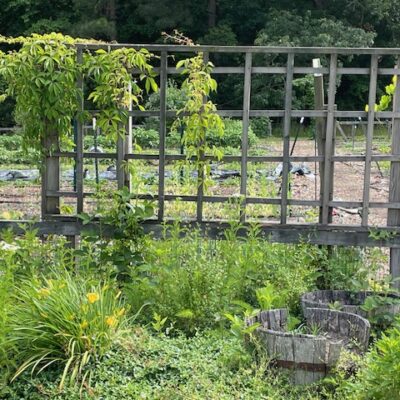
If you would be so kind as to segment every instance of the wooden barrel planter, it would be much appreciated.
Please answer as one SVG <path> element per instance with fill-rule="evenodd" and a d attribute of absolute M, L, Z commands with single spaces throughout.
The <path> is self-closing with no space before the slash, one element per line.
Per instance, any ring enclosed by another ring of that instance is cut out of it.
<path fill-rule="evenodd" d="M 308 292 L 302 295 L 301 302 L 303 313 L 308 308 L 332 308 L 332 305 L 339 303 L 341 311 L 352 313 L 368 318 L 370 315 L 361 308 L 367 298 L 371 296 L 378 296 L 383 299 L 388 298 L 391 300 L 396 300 L 393 302 L 389 302 L 380 306 L 373 310 L 372 316 L 387 314 L 393 316 L 400 314 L 400 296 L 396 294 L 390 293 L 389 294 L 369 291 L 364 291 L 356 292 L 341 290 L 316 290 L 318 291 Z"/>
<path fill-rule="evenodd" d="M 259 327 L 255 330 L 255 334 L 277 367 L 290 370 L 293 383 L 297 385 L 313 383 L 325 377 L 338 360 L 343 347 L 360 352 L 365 351 L 368 345 L 370 325 L 366 319 L 357 315 L 328 309 L 311 308 L 306 310 L 306 322 L 308 327 L 318 327 L 318 335 L 313 335 L 286 331 L 288 313 L 287 309 L 278 309 L 260 312 L 257 316 L 248 320 L 248 324 L 260 323 Z M 353 346 L 357 342 L 357 349 Z"/>

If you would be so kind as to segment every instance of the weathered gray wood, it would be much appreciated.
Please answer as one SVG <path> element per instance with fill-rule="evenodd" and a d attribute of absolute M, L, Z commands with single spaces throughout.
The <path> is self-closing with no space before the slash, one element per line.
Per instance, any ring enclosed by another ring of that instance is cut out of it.
<path fill-rule="evenodd" d="M 387 247 L 400 248 L 400 230 L 397 226 L 390 229 L 386 227 L 379 227 L 383 231 L 397 234 L 393 238 L 376 240 L 371 238 L 369 230 L 364 227 L 358 226 L 347 226 L 344 232 L 342 226 L 331 225 L 327 226 L 303 225 L 280 225 L 276 224 L 260 224 L 260 237 L 267 239 L 271 242 L 282 243 L 303 243 L 305 242 L 319 245 L 324 244 L 346 246 L 358 246 Z M 0 230 L 9 228 L 18 234 L 24 233 L 20 228 L 20 224 L 28 224 L 38 230 L 38 235 L 54 234 L 61 235 L 79 235 L 83 229 L 91 229 L 95 232 L 99 231 L 98 225 L 94 223 L 94 225 L 84 226 L 76 222 L 76 217 L 67 218 L 66 216 L 51 215 L 52 221 L 45 221 L 34 223 L 31 221 L 0 221 Z M 181 227 L 184 232 L 199 228 L 201 234 L 208 237 L 219 239 L 223 238 L 225 230 L 230 228 L 228 221 L 220 220 L 199 224 L 195 221 L 189 221 L 180 223 Z M 144 233 L 152 233 L 155 237 L 162 238 L 164 234 L 164 227 L 156 221 L 147 220 L 143 224 Z M 249 227 L 246 223 L 243 227 L 238 230 L 238 237 L 247 237 Z M 166 221 L 167 227 L 173 221 Z M 112 234 L 112 228 L 108 231 Z"/>
<path fill-rule="evenodd" d="M 368 345 L 370 328 L 370 324 L 368 320 L 359 315 L 347 312 L 335 310 L 331 310 L 326 308 L 305 308 L 304 313 L 308 326 L 318 326 L 318 328 L 330 338 L 342 341 L 343 345 L 351 344 L 352 341 L 355 341 L 359 350 L 363 352 L 368 349 Z"/>
<path fill-rule="evenodd" d="M 307 117 L 314 118 L 325 117 L 328 111 L 308 110 L 292 110 L 292 118 Z M 284 117 L 284 110 L 250 110 L 249 115 L 252 117 L 278 117 L 276 118 Z M 345 110 L 341 111 L 336 110 L 333 115 L 337 118 L 359 118 L 357 117 L 366 118 L 368 113 L 364 111 L 349 111 Z M 224 117 L 234 117 L 241 118 L 244 111 L 240 110 L 218 110 L 217 114 Z M 135 117 L 141 117 L 158 116 L 160 111 L 155 110 L 149 111 L 134 110 L 129 114 Z M 385 118 L 400 117 L 400 112 L 395 113 L 392 111 L 380 111 L 376 113 L 376 118 Z M 167 117 L 173 117 L 177 115 L 177 111 L 167 110 Z M 96 115 L 97 111 L 93 110 L 89 113 Z"/>
<path fill-rule="evenodd" d="M 204 185 L 205 175 L 205 154 L 202 148 L 199 153 L 200 163 L 199 167 L 197 171 L 197 195 L 196 214 L 196 218 L 198 222 L 202 222 L 203 218 L 203 200 L 205 184 Z M 204 63 L 207 64 L 209 60 L 209 53 L 204 51 L 203 56 Z M 204 97 L 203 102 L 205 103 L 208 99 Z M 202 146 L 204 143 L 199 144 Z"/>
<path fill-rule="evenodd" d="M 318 291 L 308 292 L 302 295 L 301 300 L 301 305 L 304 313 L 306 313 L 309 308 L 313 309 L 318 308 L 328 309 L 335 303 L 340 305 L 340 311 L 342 311 L 359 315 L 365 318 L 373 317 L 378 313 L 395 316 L 400 314 L 400 295 L 393 293 L 383 293 L 368 291 L 355 292 L 342 290 L 320 290 Z M 370 315 L 362 309 L 362 305 L 364 304 L 366 299 L 371 296 L 378 296 L 383 299 L 386 298 L 393 300 L 392 304 L 386 304 L 381 306 Z"/>
<path fill-rule="evenodd" d="M 52 155 L 53 152 L 59 150 L 59 140 L 57 132 L 46 132 L 46 136 L 42 141 L 42 146 L 45 152 L 42 173 L 41 198 L 41 211 L 42 219 L 46 219 L 48 214 L 59 214 L 59 196 L 49 196 L 47 191 L 58 191 L 60 187 L 60 167 L 59 158 Z"/>
<path fill-rule="evenodd" d="M 322 158 L 319 164 L 320 187 L 319 191 L 320 195 L 320 199 L 322 199 L 324 176 L 324 161 L 325 147 L 324 145 L 325 141 L 326 119 L 321 117 L 316 119 L 316 127 L 315 127 L 317 147 L 318 156 Z M 314 75 L 314 108 L 317 110 L 324 110 L 324 88 L 323 75 L 318 73 Z M 319 59 L 313 59 L 313 66 L 318 68 L 321 64 Z M 320 207 L 319 214 L 319 223 L 322 223 L 322 207 Z"/>
<path fill-rule="evenodd" d="M 333 149 L 334 127 L 335 123 L 334 120 L 335 104 L 336 82 L 337 54 L 331 54 L 330 63 L 329 85 L 328 90 L 328 99 L 327 110 L 328 112 L 326 124 L 325 160 L 324 167 L 323 187 L 322 198 L 322 223 L 327 224 L 331 222 L 331 209 L 329 206 L 329 202 L 331 199 L 332 181 L 331 183 L 333 165 L 332 164 Z"/>
<path fill-rule="evenodd" d="M 77 118 L 77 126 L 76 159 L 75 167 L 76 175 L 76 181 L 77 203 L 77 214 L 83 213 L 83 139 L 84 131 L 83 127 L 83 123 L 80 118 Z M 78 112 L 82 113 L 84 109 L 84 85 L 83 76 L 80 74 L 77 81 L 77 87 L 79 94 L 79 101 Z M 77 62 L 81 64 L 83 62 L 83 58 L 82 49 L 78 48 L 77 55 Z"/>
<path fill-rule="evenodd" d="M 121 43 L 105 44 L 79 43 L 75 47 L 85 49 L 107 49 L 130 48 L 138 49 L 145 48 L 151 51 L 160 51 L 190 53 L 206 52 L 213 53 L 243 53 L 247 52 L 258 53 L 263 53 L 286 54 L 290 53 L 297 54 L 346 54 L 350 55 L 359 54 L 398 55 L 398 48 L 354 48 L 332 47 L 294 47 L 272 46 L 227 46 L 205 45 L 192 46 L 186 45 L 169 45 L 147 44 L 133 44 Z"/>
<path fill-rule="evenodd" d="M 128 118 L 125 130 L 124 148 L 124 152 L 125 160 L 126 162 L 126 156 L 127 154 L 131 154 L 133 150 L 132 147 L 132 121 L 133 117 L 129 115 L 128 114 Z M 131 190 L 131 175 L 129 171 L 125 171 L 124 178 L 124 186 L 128 188 L 130 192 Z M 132 111 L 133 107 L 132 100 L 132 98 L 129 103 L 128 112 Z M 133 84 L 129 83 L 128 90 L 130 95 L 132 95 L 132 85 Z"/>
<path fill-rule="evenodd" d="M 244 90 L 243 101 L 242 131 L 241 148 L 241 174 L 240 193 L 242 198 L 240 212 L 240 218 L 241 222 L 245 221 L 246 198 L 247 194 L 247 167 L 248 145 L 249 116 L 250 107 L 251 91 L 251 80 L 252 58 L 252 53 L 246 53 L 245 60 Z"/>
<path fill-rule="evenodd" d="M 118 189 L 122 189 L 124 187 L 125 181 L 125 172 L 123 162 L 125 158 L 125 135 L 118 134 L 117 145 L 116 144 L 117 149 L 117 163 L 116 169 L 117 185 Z"/>
<path fill-rule="evenodd" d="M 283 133 L 283 162 L 282 175 L 281 198 L 281 224 L 286 224 L 287 216 L 287 207 L 289 179 L 290 150 L 290 133 L 292 113 L 292 102 L 293 92 L 292 88 L 293 80 L 294 54 L 289 54 L 287 60 L 287 69 L 285 91 L 285 109 Z"/>
<path fill-rule="evenodd" d="M 372 144 L 374 127 L 375 111 L 377 80 L 378 59 L 377 55 L 372 55 L 371 59 L 369 91 L 368 112 L 368 119 L 366 141 L 365 159 L 364 180 L 363 195 L 362 218 L 362 226 L 368 226 L 368 215 L 370 192 L 371 161 L 372 155 Z"/>
<path fill-rule="evenodd" d="M 161 221 L 164 219 L 164 203 L 165 181 L 165 156 L 166 134 L 166 111 L 167 81 L 168 75 L 167 71 L 168 63 L 168 54 L 164 50 L 161 54 L 161 62 L 160 85 L 160 113 L 159 138 L 160 142 L 159 147 L 159 173 L 158 196 L 158 220 Z"/>
<path fill-rule="evenodd" d="M 358 351 L 365 351 L 368 346 L 370 323 L 358 315 L 337 311 L 317 308 L 308 308 L 304 311 L 308 327 L 318 326 L 319 330 L 318 335 L 304 334 L 285 332 L 286 323 L 288 316 L 287 310 L 279 309 L 264 311 L 247 321 L 248 326 L 258 322 L 260 326 L 256 328 L 255 333 L 266 350 L 269 357 L 273 359 L 276 366 L 290 370 L 293 383 L 298 385 L 313 383 L 327 375 L 329 368 L 336 364 L 339 358 L 341 349 L 349 345 L 350 351 L 354 342 L 359 344 Z"/>
<path fill-rule="evenodd" d="M 389 198 L 389 202 L 396 202 L 400 201 L 400 163 L 392 161 L 390 171 Z M 393 278 L 398 280 L 393 281 L 393 285 L 396 289 L 400 289 L 400 249 L 390 249 L 390 271 Z M 398 156 L 400 155 L 400 118 L 393 117 L 392 126 L 392 154 Z M 400 226 L 400 210 L 388 209 L 387 226 Z M 393 98 L 393 112 L 400 112 L 400 79 L 398 78 L 396 83 L 395 92 Z M 395 68 L 399 68 L 398 64 Z"/>

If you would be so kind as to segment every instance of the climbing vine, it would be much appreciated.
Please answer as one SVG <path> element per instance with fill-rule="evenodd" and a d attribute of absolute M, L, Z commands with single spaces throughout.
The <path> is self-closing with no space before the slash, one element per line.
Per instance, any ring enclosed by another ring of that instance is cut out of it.
<path fill-rule="evenodd" d="M 140 107 L 143 91 L 157 90 L 153 69 L 150 63 L 154 55 L 143 49 L 138 51 L 124 48 L 109 51 L 99 50 L 93 53 L 85 50 L 82 64 L 77 62 L 77 44 L 84 41 L 60 34 L 53 33 L 44 35 L 34 34 L 28 37 L 10 38 L 0 37 L 0 42 L 13 48 L 8 53 L 0 52 L 0 76 L 5 82 L 7 86 L 5 93 L 1 94 L 0 101 L 10 96 L 16 100 L 15 117 L 16 121 L 22 128 L 24 148 L 34 148 L 44 153 L 46 140 L 52 136 L 58 137 L 62 143 L 72 145 L 72 120 L 76 117 L 84 119 L 89 117 L 79 112 L 79 104 L 83 98 L 90 101 L 99 108 L 98 123 L 105 134 L 116 138 L 127 118 L 127 108 L 131 101 L 134 106 Z M 85 78 L 86 86 L 78 87 L 77 82 L 80 75 Z M 133 80 L 131 74 L 136 68 L 140 73 L 138 81 Z"/>
<path fill-rule="evenodd" d="M 203 171 L 206 178 L 209 174 L 209 163 L 204 159 L 204 155 L 210 153 L 219 159 L 224 155 L 221 149 L 215 146 L 210 146 L 207 142 L 207 133 L 212 132 L 217 135 L 222 136 L 224 133 L 224 124 L 221 118 L 217 113 L 217 109 L 214 103 L 208 99 L 209 95 L 217 90 L 217 82 L 210 76 L 214 65 L 210 62 L 205 60 L 203 52 L 199 52 L 196 56 L 179 61 L 176 65 L 177 69 L 182 68 L 182 74 L 186 76 L 181 87 L 187 99 L 186 103 L 178 112 L 178 118 L 175 122 L 175 127 L 180 126 L 184 126 L 184 133 L 182 138 L 182 142 L 185 147 L 188 160 L 194 160 L 195 165 L 199 171 Z M 176 32 L 174 36 L 166 36 L 181 44 L 186 44 L 193 45 L 193 42 Z"/>
<path fill-rule="evenodd" d="M 7 53 L 0 53 L 0 75 L 8 85 L 1 99 L 8 97 L 14 98 L 16 102 L 15 115 L 16 122 L 22 127 L 23 141 L 24 148 L 32 148 L 42 150 L 43 141 L 55 132 L 59 135 L 61 141 L 66 142 L 71 138 L 71 120 L 77 110 L 78 91 L 76 87 L 76 81 L 80 70 L 76 63 L 76 51 L 74 47 L 76 40 L 70 37 L 59 34 L 39 35 L 34 34 L 26 38 L 6 38 L 2 37 L 0 42 L 19 48 L 18 50 L 12 50 Z"/>
<path fill-rule="evenodd" d="M 397 80 L 397 76 L 393 76 L 392 81 L 392 83 L 386 86 L 385 87 L 385 94 L 382 95 L 378 104 L 375 104 L 374 109 L 375 112 L 383 111 L 387 109 L 391 103 L 392 101 L 396 86 Z M 367 104 L 365 107 L 365 111 L 369 111 L 369 107 Z"/>
<path fill-rule="evenodd" d="M 88 97 L 100 112 L 97 116 L 97 124 L 105 134 L 116 138 L 116 134 L 124 132 L 124 125 L 127 121 L 128 116 L 127 111 L 131 104 L 143 110 L 142 101 L 143 88 L 138 83 L 144 80 L 146 92 L 157 91 L 158 87 L 154 78 L 155 74 L 150 63 L 154 56 L 147 50 L 143 48 L 137 51 L 130 48 L 121 48 L 113 51 L 97 50 L 94 54 L 86 53 L 84 57 L 84 68 L 88 78 L 93 84 L 94 88 L 90 93 Z M 132 79 L 132 73 L 136 68 L 139 72 L 138 81 Z"/>

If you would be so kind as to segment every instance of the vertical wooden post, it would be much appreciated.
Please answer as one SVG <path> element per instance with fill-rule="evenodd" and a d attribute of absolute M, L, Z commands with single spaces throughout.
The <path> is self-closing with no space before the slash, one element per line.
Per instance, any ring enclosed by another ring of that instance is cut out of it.
<path fill-rule="evenodd" d="M 59 157 L 52 156 L 52 153 L 59 151 L 59 141 L 58 132 L 53 131 L 51 132 L 45 132 L 46 136 L 42 141 L 42 147 L 45 153 L 42 168 L 41 202 L 41 216 L 44 221 L 48 216 L 48 215 L 60 213 L 60 201 L 58 196 L 49 196 L 47 191 L 59 191 L 60 185 L 60 168 Z"/>
<path fill-rule="evenodd" d="M 240 193 L 242 198 L 240 210 L 240 221 L 245 222 L 246 207 L 247 185 L 247 167 L 248 145 L 248 133 L 250 120 L 249 119 L 250 111 L 251 89 L 251 81 L 252 59 L 252 53 L 247 52 L 245 56 L 244 86 L 243 106 L 242 127 L 241 156 L 241 170 Z"/>
<path fill-rule="evenodd" d="M 203 222 L 203 204 L 204 190 L 205 170 L 204 166 L 205 160 L 205 155 L 203 149 L 200 152 L 200 167 L 197 172 L 198 173 L 197 182 L 197 195 L 196 214 L 196 218 L 197 222 Z M 203 55 L 204 63 L 208 63 L 209 59 L 209 53 L 204 51 Z M 204 97 L 203 101 L 205 102 L 208 100 Z"/>
<path fill-rule="evenodd" d="M 282 175 L 281 198 L 281 224 L 287 224 L 287 205 L 288 195 L 289 175 L 290 153 L 290 139 L 291 119 L 293 87 L 294 54 L 289 52 L 287 60 L 286 85 L 285 86 L 285 112 L 284 116 L 283 139 L 283 162 Z"/>
<path fill-rule="evenodd" d="M 332 198 L 333 180 L 333 165 L 332 158 L 334 151 L 334 143 L 335 119 L 334 115 L 335 111 L 336 77 L 337 67 L 337 55 L 331 53 L 330 60 L 328 96 L 328 102 L 327 109 L 328 113 L 326 123 L 325 159 L 323 182 L 322 203 L 322 224 L 329 224 L 332 220 L 332 208 L 328 205 Z"/>
<path fill-rule="evenodd" d="M 77 118 L 77 124 L 76 153 L 76 181 L 77 203 L 77 214 L 82 213 L 83 211 L 83 123 L 81 118 Z M 78 112 L 83 112 L 84 108 L 84 86 L 83 77 L 84 76 L 80 75 L 77 82 L 77 86 L 79 93 L 79 105 Z M 80 65 L 83 61 L 83 57 L 82 48 L 78 46 L 77 53 L 77 61 Z"/>
<path fill-rule="evenodd" d="M 160 113 L 159 136 L 159 175 L 158 198 L 158 221 L 163 221 L 164 217 L 164 210 L 165 206 L 164 202 L 165 190 L 165 158 L 166 136 L 166 113 L 167 109 L 166 100 L 167 93 L 168 61 L 168 56 L 166 51 L 162 51 L 161 54 L 160 77 Z"/>
<path fill-rule="evenodd" d="M 315 110 L 325 110 L 324 99 L 324 89 L 323 74 L 319 73 L 314 73 L 314 106 Z M 317 150 L 318 156 L 324 156 L 325 152 L 325 140 L 326 118 L 321 117 L 316 119 L 316 134 Z M 319 161 L 320 190 L 319 191 L 320 195 L 319 200 L 322 201 L 324 170 L 324 161 Z M 321 64 L 320 59 L 313 59 L 313 68 L 320 68 Z M 319 223 L 322 223 L 322 206 L 321 204 L 319 214 Z"/>
<path fill-rule="evenodd" d="M 363 198 L 362 215 L 362 226 L 368 226 L 368 216 L 370 192 L 371 159 L 372 155 L 372 146 L 374 126 L 376 94 L 377 81 L 378 59 L 378 55 L 372 55 L 371 58 L 369 91 L 368 112 L 368 118 L 366 140 L 365 165 L 364 176 Z"/>
<path fill-rule="evenodd" d="M 126 175 L 124 167 L 125 153 L 125 134 L 118 133 L 117 143 L 116 145 L 117 155 L 116 168 L 117 186 L 120 191 L 124 186 L 125 184 L 125 177 Z"/>
<path fill-rule="evenodd" d="M 389 202 L 400 202 L 400 162 L 392 161 L 390 171 Z M 390 271 L 393 279 L 398 279 L 392 283 L 395 289 L 400 289 L 400 281 L 398 280 L 400 277 L 400 249 L 396 248 L 390 248 Z M 400 118 L 395 116 L 394 115 L 392 122 L 392 155 L 400 156 Z M 400 226 L 400 210 L 396 209 L 388 209 L 387 226 Z M 395 91 L 393 98 L 393 112 L 400 113 L 400 75 L 397 75 Z M 400 66 L 396 65 L 396 69 Z"/>
<path fill-rule="evenodd" d="M 125 134 L 124 149 L 124 155 L 132 153 L 132 117 L 129 113 L 133 110 L 132 101 L 131 99 L 128 108 L 129 114 L 127 122 Z M 131 192 L 131 176 L 129 172 L 130 171 L 126 171 L 124 177 L 124 186 L 126 186 Z M 128 90 L 130 95 L 132 94 L 132 88 L 131 81 L 128 86 Z"/>

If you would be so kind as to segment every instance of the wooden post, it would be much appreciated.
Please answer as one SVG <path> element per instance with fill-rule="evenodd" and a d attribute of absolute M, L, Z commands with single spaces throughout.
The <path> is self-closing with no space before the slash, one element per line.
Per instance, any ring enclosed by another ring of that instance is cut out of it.
<path fill-rule="evenodd" d="M 327 114 L 326 124 L 325 147 L 324 170 L 322 190 L 321 197 L 322 195 L 322 224 L 328 224 L 332 222 L 332 208 L 329 204 L 332 199 L 333 181 L 333 164 L 332 159 L 334 152 L 335 121 L 335 105 L 336 83 L 337 61 L 337 54 L 331 54 L 330 58 L 329 79 L 328 95 Z"/>
<path fill-rule="evenodd" d="M 289 53 L 287 60 L 285 94 L 285 102 L 283 136 L 283 152 L 282 175 L 281 198 L 281 224 L 287 224 L 287 210 L 288 198 L 290 151 L 290 137 L 291 121 L 292 107 L 293 85 L 294 55 L 293 53 Z"/>
<path fill-rule="evenodd" d="M 400 202 L 400 162 L 396 161 L 392 161 L 390 171 L 389 202 Z M 390 270 L 392 277 L 395 281 L 393 283 L 393 288 L 400 289 L 400 248 L 390 248 Z M 392 124 L 392 155 L 400 155 L 400 117 L 393 117 Z M 400 209 L 392 209 L 388 208 L 387 226 L 400 226 Z M 397 75 L 395 91 L 393 98 L 393 112 L 400 113 L 400 88 L 399 75 Z"/>
<path fill-rule="evenodd" d="M 158 195 L 158 221 L 162 222 L 164 218 L 165 198 L 165 158 L 166 136 L 166 117 L 167 107 L 166 103 L 167 89 L 168 65 L 168 55 L 166 51 L 162 51 L 161 54 L 160 79 L 160 87 L 159 91 L 160 95 L 160 113 L 159 136 L 159 172 Z"/>
<path fill-rule="evenodd" d="M 325 110 L 324 101 L 324 90 L 323 75 L 320 73 L 314 73 L 314 106 L 315 110 Z M 325 152 L 325 140 L 326 118 L 316 118 L 316 136 L 317 148 L 318 156 L 324 156 Z M 324 161 L 320 161 L 319 164 L 320 186 L 320 200 L 322 200 L 323 187 L 324 175 Z M 321 68 L 321 64 L 320 59 L 313 59 L 313 68 Z M 321 204 L 319 214 L 319 223 L 322 223 L 322 206 Z"/>
<path fill-rule="evenodd" d="M 128 108 L 129 114 L 126 129 L 125 136 L 125 140 L 124 147 L 125 145 L 124 154 L 128 154 L 132 153 L 132 117 L 130 113 L 133 110 L 132 101 L 131 99 Z M 126 186 L 131 192 L 131 176 L 128 170 L 125 172 L 124 181 L 124 186 Z M 132 87 L 131 83 L 129 83 L 128 88 L 129 93 L 131 96 L 132 92 Z"/>
<path fill-rule="evenodd" d="M 247 187 L 247 167 L 248 145 L 248 137 L 250 108 L 251 92 L 251 80 L 252 58 L 252 53 L 247 52 L 245 56 L 244 88 L 243 105 L 242 128 L 241 155 L 241 172 L 240 193 L 242 198 L 240 210 L 240 218 L 241 222 L 245 222 L 246 205 Z"/>
<path fill-rule="evenodd" d="M 369 203 L 370 195 L 370 184 L 371 168 L 372 146 L 374 126 L 375 114 L 376 91 L 377 85 L 378 55 L 372 55 L 371 59 L 369 92 L 368 111 L 368 121 L 366 139 L 365 165 L 364 174 L 363 200 L 362 215 L 362 226 L 368 226 Z"/>
<path fill-rule="evenodd" d="M 196 214 L 196 221 L 200 223 L 203 221 L 203 199 L 204 195 L 205 165 L 205 155 L 203 150 L 201 150 L 199 155 L 200 159 L 200 167 L 197 172 L 198 176 L 197 177 L 197 193 Z M 204 51 L 203 55 L 204 63 L 207 64 L 209 60 L 209 53 Z M 204 97 L 202 102 L 206 103 L 207 99 L 208 98 Z"/>
<path fill-rule="evenodd" d="M 48 216 L 52 214 L 60 214 L 60 201 L 58 196 L 49 196 L 48 191 L 59 191 L 60 187 L 60 168 L 59 157 L 51 155 L 55 152 L 59 152 L 59 140 L 58 133 L 54 131 L 51 132 L 46 132 L 46 136 L 42 141 L 42 147 L 45 153 L 43 162 L 42 171 L 41 204 L 41 214 L 42 220 L 48 219 Z"/>
<path fill-rule="evenodd" d="M 82 120 L 78 117 L 77 124 L 77 128 L 76 155 L 76 181 L 77 203 L 77 214 L 82 213 L 83 211 L 83 124 Z M 83 112 L 84 109 L 83 76 L 79 76 L 77 83 L 77 88 L 82 92 L 78 95 L 79 97 L 79 110 L 77 111 Z M 77 63 L 83 63 L 83 57 L 82 48 L 78 48 L 77 53 Z"/>

